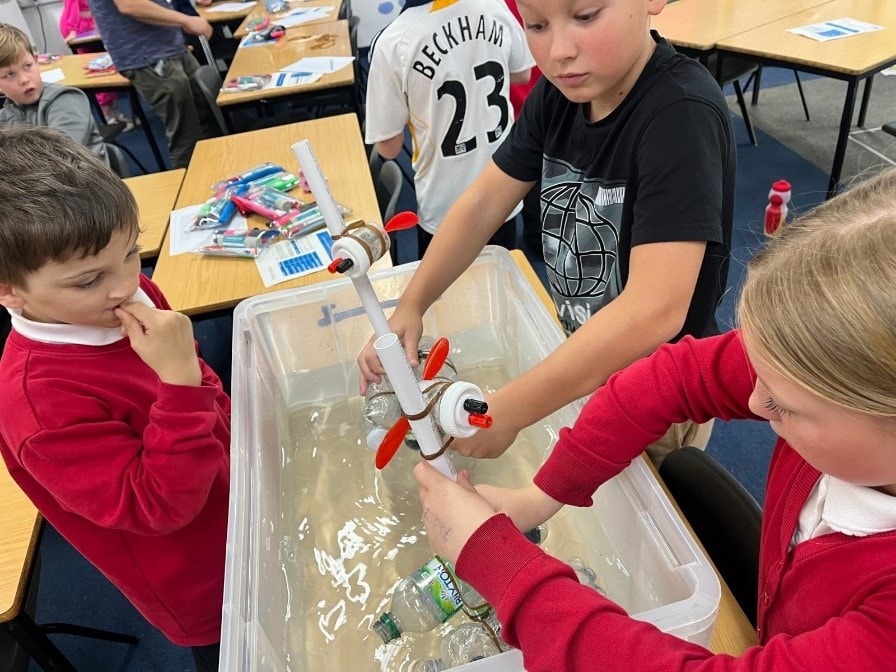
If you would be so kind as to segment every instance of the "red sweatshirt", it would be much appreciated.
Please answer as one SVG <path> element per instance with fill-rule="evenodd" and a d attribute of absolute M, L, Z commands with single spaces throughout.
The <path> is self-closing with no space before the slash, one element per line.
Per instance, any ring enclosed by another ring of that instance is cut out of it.
<path fill-rule="evenodd" d="M 201 387 L 165 385 L 131 348 L 127 338 L 105 346 L 41 343 L 12 331 L 0 361 L 0 451 L 12 476 L 43 516 L 117 587 L 147 619 L 177 645 L 203 646 L 220 640 L 229 482 L 230 402 L 214 372 L 203 362 Z M 158 288 L 144 277 L 140 285 L 157 307 L 170 309 Z"/>
<path fill-rule="evenodd" d="M 761 544 L 758 625 L 759 644 L 736 658 L 716 654 L 627 617 L 622 608 L 579 583 L 571 569 L 527 541 L 504 515 L 496 515 L 480 527 L 463 548 L 456 566 L 458 573 L 496 607 L 506 641 L 522 650 L 527 672 L 553 671 L 648 672 L 785 672 L 808 671 L 891 672 L 896 669 L 896 531 L 856 538 L 835 532 L 804 541 L 788 551 L 803 506 L 820 474 L 779 438 L 768 475 Z M 592 492 L 623 469 L 675 421 L 754 418 L 747 406 L 755 378 L 736 331 L 698 341 L 689 337 L 667 346 L 612 377 L 589 401 L 572 429 L 562 429 L 557 445 L 534 481 L 541 489 L 563 503 L 581 506 L 590 505 Z"/>

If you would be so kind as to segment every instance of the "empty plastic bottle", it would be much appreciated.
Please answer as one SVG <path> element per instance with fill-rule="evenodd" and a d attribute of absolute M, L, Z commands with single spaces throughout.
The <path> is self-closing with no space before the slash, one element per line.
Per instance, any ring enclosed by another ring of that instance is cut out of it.
<path fill-rule="evenodd" d="M 448 664 L 448 668 L 457 667 L 473 661 L 489 657 L 505 651 L 509 648 L 500 638 L 500 625 L 493 613 L 486 620 L 486 624 L 478 622 L 469 622 L 461 624 L 446 634 L 441 643 L 441 660 Z"/>
<path fill-rule="evenodd" d="M 386 643 L 400 637 L 407 632 L 428 632 L 444 622 L 462 609 L 483 619 L 492 609 L 474 589 L 457 578 L 450 564 L 435 557 L 398 584 L 393 594 L 389 611 L 383 613 L 371 627 Z"/>
<path fill-rule="evenodd" d="M 360 429 L 370 450 L 376 450 L 387 432 L 399 418 L 402 412 L 400 405 L 388 378 L 384 375 L 379 382 L 370 383 L 367 390 L 360 420 Z M 421 379 L 423 363 L 434 343 L 434 338 L 427 336 L 423 336 L 418 347 L 418 356 L 420 364 L 414 373 L 417 379 Z M 437 377 L 453 381 L 457 378 L 453 364 L 447 359 Z M 415 444 L 412 432 L 409 432 L 406 441 Z"/>
<path fill-rule="evenodd" d="M 420 661 L 411 668 L 417 672 L 441 672 L 501 653 L 509 648 L 500 638 L 500 625 L 493 612 L 485 619 L 485 623 L 475 622 L 466 622 L 450 630 L 442 639 L 440 645 L 440 657 Z"/>

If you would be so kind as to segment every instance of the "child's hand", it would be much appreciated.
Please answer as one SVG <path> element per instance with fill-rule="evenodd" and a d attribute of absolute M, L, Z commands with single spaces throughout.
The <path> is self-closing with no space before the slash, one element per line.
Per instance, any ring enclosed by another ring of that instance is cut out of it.
<path fill-rule="evenodd" d="M 562 508 L 563 504 L 555 500 L 545 493 L 533 483 L 523 488 L 514 489 L 482 484 L 475 487 L 477 492 L 497 511 L 508 515 L 520 531 L 526 532 L 536 527 L 550 518 Z"/>
<path fill-rule="evenodd" d="M 398 336 L 404 347 L 410 367 L 415 368 L 419 365 L 417 354 L 418 347 L 423 327 L 421 314 L 409 309 L 403 310 L 400 305 L 393 314 L 389 321 L 390 328 Z M 382 375 L 385 371 L 374 349 L 373 344 L 377 337 L 373 335 L 357 357 L 360 372 L 359 381 L 359 391 L 362 396 L 366 394 L 368 383 L 373 382 L 379 382 Z"/>
<path fill-rule="evenodd" d="M 453 563 L 456 562 L 462 548 L 477 529 L 496 512 L 485 499 L 478 494 L 470 482 L 468 471 L 459 472 L 457 483 L 441 474 L 424 460 L 416 465 L 413 473 L 418 482 L 420 499 L 423 506 L 423 520 L 431 547 L 435 552 Z"/>
<path fill-rule="evenodd" d="M 495 393 L 487 396 L 485 400 L 488 404 L 488 412 L 493 421 L 492 426 L 486 430 L 476 432 L 473 436 L 466 438 L 457 438 L 451 445 L 451 449 L 462 455 L 479 458 L 498 458 L 513 444 L 522 428 L 515 418 L 513 402 L 505 402 L 506 395 L 502 395 L 502 389 Z"/>
<path fill-rule="evenodd" d="M 131 347 L 146 364 L 156 372 L 162 382 L 177 385 L 199 386 L 201 382 L 201 370 L 196 352 L 191 321 L 186 315 L 173 311 L 156 309 L 137 302 L 127 302 L 115 309 L 115 314 L 122 321 L 121 334 L 130 338 Z"/>

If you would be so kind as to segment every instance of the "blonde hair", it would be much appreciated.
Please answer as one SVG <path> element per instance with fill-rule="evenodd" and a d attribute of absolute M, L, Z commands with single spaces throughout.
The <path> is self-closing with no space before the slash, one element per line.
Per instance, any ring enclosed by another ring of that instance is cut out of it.
<path fill-rule="evenodd" d="M 0 67 L 6 67 L 15 63 L 26 53 L 33 55 L 33 48 L 29 38 L 23 31 L 16 27 L 5 23 L 0 23 Z"/>
<path fill-rule="evenodd" d="M 811 392 L 842 407 L 884 418 L 896 418 L 896 169 L 891 169 L 833 198 L 797 220 L 750 262 L 738 309 L 745 340 L 767 366 Z"/>

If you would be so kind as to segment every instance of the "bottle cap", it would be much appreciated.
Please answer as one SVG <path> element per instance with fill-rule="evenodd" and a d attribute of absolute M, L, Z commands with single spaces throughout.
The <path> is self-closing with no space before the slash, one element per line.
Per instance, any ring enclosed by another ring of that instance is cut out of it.
<path fill-rule="evenodd" d="M 373 623 L 372 628 L 382 639 L 385 644 L 400 637 L 402 633 L 395 622 L 390 612 L 384 612 L 377 621 Z"/>

